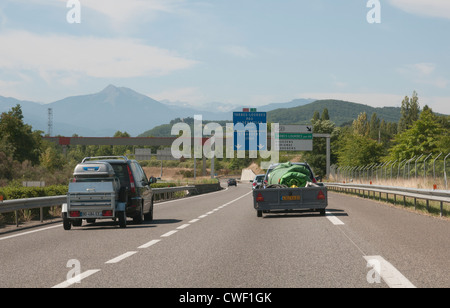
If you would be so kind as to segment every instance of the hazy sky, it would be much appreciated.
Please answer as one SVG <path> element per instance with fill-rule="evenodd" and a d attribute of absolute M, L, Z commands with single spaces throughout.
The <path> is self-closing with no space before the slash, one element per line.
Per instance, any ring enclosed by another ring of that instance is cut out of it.
<path fill-rule="evenodd" d="M 78 1 L 58 0 L 0 0 L 0 95 L 47 103 L 71 96 L 98 92 L 110 84 L 127 87 L 158 100 L 186 102 L 195 105 L 216 102 L 225 104 L 254 106 L 278 102 L 287 102 L 297 98 L 335 98 L 376 106 L 400 106 L 403 96 L 411 96 L 414 90 L 418 92 L 421 106 L 428 104 L 435 111 L 450 114 L 450 0 L 381 0 L 380 16 L 373 11 L 378 1 L 356 0 L 80 0 L 80 15 L 76 10 Z M 380 23 L 368 23 L 367 14 L 374 18 L 379 18 Z"/>

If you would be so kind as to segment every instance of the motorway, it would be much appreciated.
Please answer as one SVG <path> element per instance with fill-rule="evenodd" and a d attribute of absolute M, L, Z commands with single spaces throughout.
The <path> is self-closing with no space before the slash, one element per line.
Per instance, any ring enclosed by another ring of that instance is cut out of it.
<path fill-rule="evenodd" d="M 134 226 L 130 220 L 126 229 L 121 229 L 111 221 L 103 221 L 90 225 L 86 223 L 69 231 L 64 231 L 61 223 L 0 235 L 0 287 L 80 288 L 105 287 L 182 288 L 380 288 L 410 287 L 427 288 L 450 287 L 450 221 L 421 215 L 373 201 L 329 192 L 329 203 L 326 216 L 305 212 L 266 214 L 259 219 L 254 211 L 250 184 L 241 184 L 214 193 L 155 204 L 154 221 Z"/>

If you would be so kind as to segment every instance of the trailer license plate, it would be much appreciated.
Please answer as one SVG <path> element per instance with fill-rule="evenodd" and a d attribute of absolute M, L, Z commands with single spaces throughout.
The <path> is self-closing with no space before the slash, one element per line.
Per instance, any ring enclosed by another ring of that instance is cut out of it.
<path fill-rule="evenodd" d="M 83 217 L 97 217 L 102 216 L 102 212 L 82 212 L 81 215 Z"/>
<path fill-rule="evenodd" d="M 294 196 L 282 196 L 282 199 L 280 200 L 285 201 L 297 201 L 301 200 L 301 196 L 300 195 L 296 195 Z"/>

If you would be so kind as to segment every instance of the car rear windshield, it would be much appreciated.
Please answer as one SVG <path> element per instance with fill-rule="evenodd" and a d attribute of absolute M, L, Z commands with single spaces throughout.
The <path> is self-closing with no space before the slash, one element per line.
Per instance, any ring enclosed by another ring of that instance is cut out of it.
<path fill-rule="evenodd" d="M 116 175 L 119 179 L 122 187 L 129 187 L 130 185 L 129 175 L 128 173 L 127 164 L 125 163 L 115 164 L 111 163 L 112 166 Z"/>

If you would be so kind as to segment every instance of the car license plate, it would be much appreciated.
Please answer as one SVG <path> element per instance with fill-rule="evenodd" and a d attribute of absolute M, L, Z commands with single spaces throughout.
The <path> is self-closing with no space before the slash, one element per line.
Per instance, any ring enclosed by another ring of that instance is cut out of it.
<path fill-rule="evenodd" d="M 102 216 L 102 212 L 94 212 L 88 211 L 90 212 L 82 212 L 81 215 L 83 217 L 100 217 Z"/>
<path fill-rule="evenodd" d="M 292 196 L 282 196 L 281 200 L 284 201 L 297 201 L 301 200 L 301 196 L 299 195 L 296 195 Z"/>

